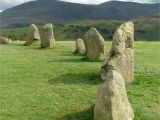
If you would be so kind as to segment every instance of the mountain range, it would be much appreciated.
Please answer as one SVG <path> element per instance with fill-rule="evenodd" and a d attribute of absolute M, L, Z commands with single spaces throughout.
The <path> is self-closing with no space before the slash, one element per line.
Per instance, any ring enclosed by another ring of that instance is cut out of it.
<path fill-rule="evenodd" d="M 12 28 L 16 27 L 20 27 L 28 25 L 32 23 L 38 24 L 42 24 L 50 22 L 58 24 L 62 24 L 71 23 L 76 21 L 88 19 L 97 20 L 119 20 L 123 21 L 127 20 L 134 19 L 141 16 L 147 16 L 155 14 L 159 12 L 159 9 L 160 3 L 152 4 L 144 4 L 132 2 L 112 1 L 107 2 L 97 5 L 91 5 L 72 3 L 55 0 L 39 0 L 35 1 L 31 1 L 3 11 L 0 16 L 1 18 L 1 27 L 8 27 Z"/>

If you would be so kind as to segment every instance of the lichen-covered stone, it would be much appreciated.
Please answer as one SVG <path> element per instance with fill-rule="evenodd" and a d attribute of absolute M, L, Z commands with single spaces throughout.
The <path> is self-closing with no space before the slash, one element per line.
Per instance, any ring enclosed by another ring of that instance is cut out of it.
<path fill-rule="evenodd" d="M 115 70 L 121 74 L 123 74 L 122 75 L 124 79 L 126 84 L 133 82 L 134 78 L 134 52 L 133 48 L 134 38 L 134 26 L 132 22 L 126 22 L 119 27 L 114 34 L 113 40 L 112 47 L 108 56 L 104 62 L 101 69 L 101 73 L 102 79 L 106 79 L 103 77 L 106 73 L 107 75 L 108 70 L 112 69 Z"/>
<path fill-rule="evenodd" d="M 84 41 L 86 48 L 86 55 L 89 60 L 96 60 L 100 59 L 103 54 L 104 54 L 105 46 L 104 40 L 103 38 L 95 28 L 92 28 L 88 31 L 87 31 L 84 37 Z"/>
<path fill-rule="evenodd" d="M 53 27 L 51 23 L 44 25 L 41 38 L 41 47 L 53 47 L 55 44 L 55 40 L 53 32 Z"/>
<path fill-rule="evenodd" d="M 40 40 L 40 36 L 38 28 L 35 26 L 37 25 L 31 24 L 29 29 L 28 32 L 26 41 L 26 45 L 29 45 L 33 43 L 34 42 L 39 42 Z"/>
<path fill-rule="evenodd" d="M 105 76 L 105 82 L 99 89 L 97 94 L 96 103 L 94 111 L 94 116 L 95 120 L 133 120 L 134 116 L 134 114 L 131 106 L 128 100 L 127 94 L 126 91 L 124 79 L 121 74 L 114 70 L 109 70 Z"/>
<path fill-rule="evenodd" d="M 101 78 L 105 81 L 98 91 L 97 95 L 95 108 L 94 111 L 94 116 L 95 120 L 133 120 L 134 116 L 133 110 L 128 100 L 127 94 L 125 86 L 126 83 L 130 83 L 133 81 L 134 73 L 134 54 L 133 50 L 134 34 L 134 27 L 132 22 L 127 22 L 123 24 L 122 24 L 116 31 L 113 38 L 113 42 L 112 47 L 108 56 L 104 62 L 101 69 Z"/>
<path fill-rule="evenodd" d="M 76 40 L 76 51 L 79 53 L 77 54 L 84 55 L 86 51 L 86 48 L 83 40 L 79 38 L 79 39 Z"/>

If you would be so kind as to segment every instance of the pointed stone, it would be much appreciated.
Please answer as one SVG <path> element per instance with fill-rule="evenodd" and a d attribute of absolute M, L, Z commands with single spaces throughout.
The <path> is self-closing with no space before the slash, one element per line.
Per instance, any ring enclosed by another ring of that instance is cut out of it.
<path fill-rule="evenodd" d="M 134 114 L 131 106 L 128 100 L 127 94 L 126 92 L 125 83 L 123 78 L 121 74 L 114 70 L 109 70 L 106 75 L 105 78 L 105 82 L 99 89 L 97 94 L 96 103 L 94 111 L 94 116 L 95 120 L 133 120 L 134 116 Z"/>
<path fill-rule="evenodd" d="M 94 116 L 95 120 L 133 120 L 134 116 L 133 110 L 128 100 L 127 94 L 125 86 L 126 83 L 130 83 L 133 81 L 134 71 L 133 66 L 134 68 L 134 54 L 133 50 L 134 34 L 134 27 L 132 22 L 127 22 L 123 24 L 116 30 L 116 31 L 113 38 L 113 42 L 112 47 L 108 56 L 104 62 L 101 69 L 101 76 L 104 81 L 105 81 L 98 91 L 97 95 L 95 108 L 94 111 Z"/>
<path fill-rule="evenodd" d="M 51 23 L 44 25 L 42 33 L 41 43 L 41 47 L 53 47 L 55 44 L 55 40 L 53 32 L 53 27 Z"/>
<path fill-rule="evenodd" d="M 34 42 L 40 41 L 40 36 L 38 28 L 35 26 L 37 25 L 31 24 L 29 29 L 28 32 L 26 41 L 26 45 L 29 45 L 33 43 Z"/>
<path fill-rule="evenodd" d="M 79 39 L 76 40 L 76 51 L 79 53 L 77 54 L 84 55 L 86 51 L 86 48 L 83 40 L 79 38 Z"/>
<path fill-rule="evenodd" d="M 119 27 L 114 34 L 113 40 L 112 47 L 108 56 L 104 62 L 101 69 L 101 76 L 104 81 L 105 79 L 105 77 L 104 77 L 110 69 L 112 69 L 118 72 L 122 75 L 124 79 L 126 84 L 132 83 L 134 79 L 134 52 L 133 48 L 134 38 L 134 26 L 132 22 L 126 22 Z"/>
<path fill-rule="evenodd" d="M 104 53 L 105 47 L 105 43 L 103 38 L 95 28 L 91 28 L 88 32 L 87 31 L 84 37 L 84 41 L 86 48 L 86 56 L 87 56 L 89 60 L 97 60 L 101 58 L 101 57 Z"/>

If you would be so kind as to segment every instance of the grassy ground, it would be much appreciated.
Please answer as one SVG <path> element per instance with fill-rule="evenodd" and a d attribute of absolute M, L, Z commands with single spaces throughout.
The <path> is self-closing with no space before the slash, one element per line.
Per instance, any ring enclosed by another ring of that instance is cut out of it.
<path fill-rule="evenodd" d="M 50 49 L 40 49 L 37 45 L 29 46 L 22 46 L 22 42 L 14 42 L 9 45 L 0 45 L 0 120 L 93 120 L 93 110 L 95 102 L 97 88 L 102 82 L 100 79 L 100 75 L 99 73 L 102 62 L 92 62 L 84 61 L 82 56 L 72 54 L 75 48 L 74 42 L 58 42 L 54 48 Z M 135 80 L 133 84 L 127 86 L 127 90 L 128 96 L 134 110 L 135 114 L 135 120 L 160 120 L 160 48 L 160 42 L 135 42 Z M 106 42 L 106 54 L 107 54 L 111 44 L 110 42 Z"/>

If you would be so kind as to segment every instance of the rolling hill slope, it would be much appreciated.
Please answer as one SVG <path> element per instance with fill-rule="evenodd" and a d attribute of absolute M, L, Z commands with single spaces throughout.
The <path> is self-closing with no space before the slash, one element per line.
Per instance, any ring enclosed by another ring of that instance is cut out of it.
<path fill-rule="evenodd" d="M 122 25 L 122 21 L 108 20 L 81 20 L 83 21 L 78 21 L 73 23 L 64 25 L 60 24 L 54 24 L 54 32 L 56 40 L 75 40 L 78 38 L 83 38 L 84 35 L 86 31 L 90 29 L 90 27 L 94 27 L 98 29 L 98 30 L 105 39 L 106 40 L 112 40 L 113 34 L 114 32 L 121 23 Z M 160 32 L 159 30 L 160 26 L 159 22 L 160 16 L 160 14 L 155 14 L 157 15 L 154 15 L 146 17 L 141 17 L 131 20 L 134 22 L 135 26 L 135 40 L 157 41 L 160 41 Z M 12 29 L 14 28 L 6 29 L 7 28 L 1 30 L 2 35 L 10 38 L 13 40 L 26 40 L 27 33 L 28 27 L 21 27 L 23 28 L 18 28 Z M 42 25 L 38 25 L 40 32 L 41 32 Z"/>
<path fill-rule="evenodd" d="M 129 2 L 112 1 L 97 5 L 89 5 L 73 3 L 66 2 L 54 0 L 38 0 L 36 1 L 31 1 L 9 9 L 2 12 L 1 15 L 1 23 L 2 27 L 19 27 L 27 25 L 31 23 L 41 24 L 49 22 L 56 23 L 64 24 L 65 23 L 69 23 L 77 21 L 86 19 L 101 20 L 127 20 L 136 18 L 140 16 L 146 16 L 158 13 L 159 9 L 159 3 L 155 4 L 144 4 Z"/>

